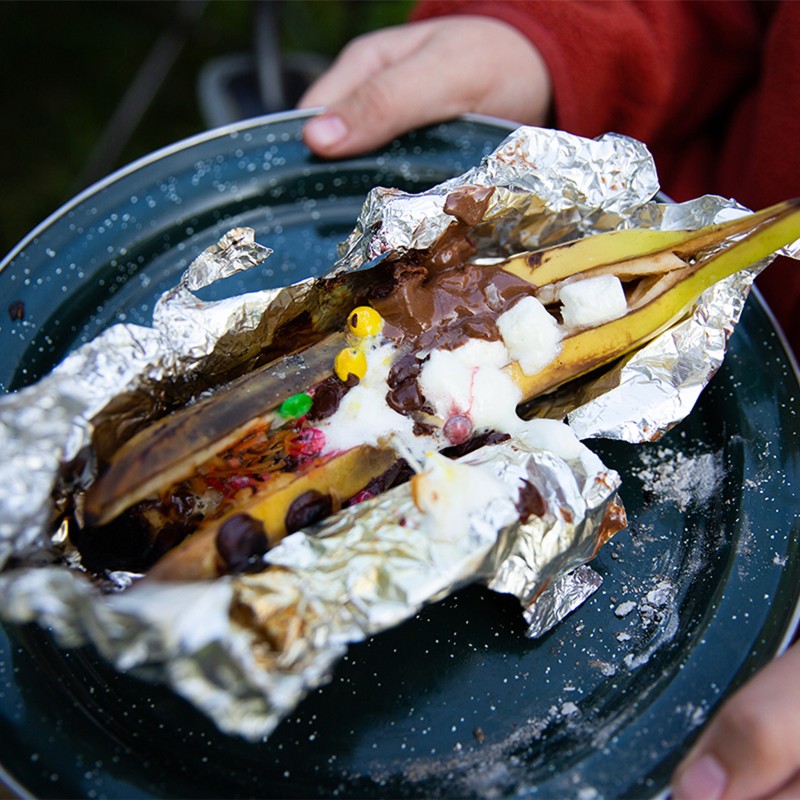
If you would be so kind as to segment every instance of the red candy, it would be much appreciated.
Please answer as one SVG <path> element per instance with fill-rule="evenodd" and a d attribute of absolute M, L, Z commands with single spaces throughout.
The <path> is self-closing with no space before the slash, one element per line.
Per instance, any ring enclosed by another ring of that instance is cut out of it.
<path fill-rule="evenodd" d="M 473 425 L 471 420 L 465 415 L 458 414 L 449 418 L 445 423 L 443 430 L 444 435 L 450 444 L 455 445 L 460 445 L 467 441 L 471 436 L 473 432 Z"/>
<path fill-rule="evenodd" d="M 321 452 L 325 444 L 325 436 L 323 432 L 316 428 L 306 428 L 298 431 L 287 440 L 286 447 L 288 454 L 296 458 L 311 457 L 316 455 Z"/>

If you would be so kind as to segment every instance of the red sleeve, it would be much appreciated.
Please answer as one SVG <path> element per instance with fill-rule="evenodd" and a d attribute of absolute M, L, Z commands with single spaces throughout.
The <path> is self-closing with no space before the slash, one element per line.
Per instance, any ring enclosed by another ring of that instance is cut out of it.
<path fill-rule="evenodd" d="M 536 45 L 548 67 L 553 85 L 555 126 L 589 138 L 611 130 L 631 135 L 648 143 L 655 152 L 664 139 L 674 148 L 721 112 L 757 65 L 761 27 L 756 5 L 740 0 L 670 0 L 665 2 L 636 0 L 420 0 L 412 17 L 418 20 L 452 14 L 486 15 L 510 23 Z"/>

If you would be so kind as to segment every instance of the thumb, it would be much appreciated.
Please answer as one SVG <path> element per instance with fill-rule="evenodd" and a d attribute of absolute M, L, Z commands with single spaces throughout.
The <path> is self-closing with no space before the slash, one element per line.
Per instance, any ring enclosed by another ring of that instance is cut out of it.
<path fill-rule="evenodd" d="M 673 781 L 673 796 L 676 800 L 729 798 L 733 800 L 779 796 L 798 797 L 800 790 L 800 644 L 796 644 L 777 659 L 771 662 L 729 699 L 710 723 L 689 755 L 679 767 Z"/>
<path fill-rule="evenodd" d="M 303 98 L 303 104 L 327 105 L 323 114 L 307 123 L 304 134 L 308 146 L 323 157 L 351 156 L 374 148 L 415 127 L 451 119 L 467 112 L 478 112 L 530 124 L 542 124 L 546 118 L 551 95 L 549 71 L 537 49 L 518 30 L 501 21 L 479 16 L 465 16 L 452 19 L 418 22 L 398 27 L 357 43 Z"/>
<path fill-rule="evenodd" d="M 416 82 L 417 61 L 413 57 L 416 51 L 424 48 L 436 26 L 429 23 L 415 23 L 381 30 L 357 38 L 344 49 L 329 71 L 321 76 L 305 93 L 298 104 L 299 108 L 324 107 L 324 113 L 308 122 L 304 130 L 305 141 L 314 152 L 327 157 L 349 155 L 379 146 L 418 123 L 418 117 L 408 111 L 403 99 L 408 90 L 406 81 Z"/>
<path fill-rule="evenodd" d="M 325 157 L 342 157 L 369 151 L 387 143 L 396 136 L 420 124 L 425 124 L 426 120 L 415 123 L 413 119 L 406 120 L 397 115 L 392 119 L 381 115 L 380 105 L 381 87 L 365 85 L 357 90 L 353 95 L 327 109 L 319 116 L 312 119 L 305 125 L 303 134 L 306 142 L 313 151 Z"/>

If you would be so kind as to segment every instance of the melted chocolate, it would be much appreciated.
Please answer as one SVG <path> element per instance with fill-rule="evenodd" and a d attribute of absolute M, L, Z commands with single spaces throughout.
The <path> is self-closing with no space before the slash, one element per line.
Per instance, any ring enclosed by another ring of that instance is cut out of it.
<path fill-rule="evenodd" d="M 422 408 L 425 403 L 425 399 L 418 385 L 416 378 L 409 378 L 394 386 L 386 395 L 386 401 L 389 406 L 398 413 L 407 415 Z"/>
<path fill-rule="evenodd" d="M 535 294 L 535 286 L 493 265 L 475 265 L 460 259 L 443 266 L 428 256 L 423 265 L 397 271 L 398 281 L 394 292 L 387 298 L 374 298 L 371 303 L 384 319 L 384 336 L 398 343 L 413 342 L 416 350 L 438 347 L 454 348 L 471 338 L 498 340 L 499 334 L 495 319 L 522 297 Z"/>
<path fill-rule="evenodd" d="M 358 493 L 344 502 L 342 507 L 348 507 L 378 495 L 394 487 L 406 482 L 415 474 L 413 470 L 403 458 L 394 462 L 385 472 L 373 479 Z"/>
<path fill-rule="evenodd" d="M 241 513 L 231 517 L 221 525 L 216 537 L 216 550 L 230 573 L 238 573 L 246 571 L 257 565 L 262 555 L 268 551 L 269 545 L 263 523 L 247 514 Z"/>
<path fill-rule="evenodd" d="M 358 378 L 350 373 L 346 381 L 342 381 L 335 375 L 331 376 L 320 383 L 314 390 L 312 406 L 307 415 L 308 419 L 313 422 L 325 419 L 333 415 L 337 410 L 342 399 L 349 389 L 358 384 Z"/>
<path fill-rule="evenodd" d="M 388 377 L 389 391 L 386 397 L 387 404 L 398 413 L 409 415 L 423 408 L 424 398 L 416 381 L 423 362 L 414 355 L 433 349 L 455 349 L 471 338 L 497 342 L 501 337 L 495 320 L 522 297 L 534 294 L 537 287 L 495 265 L 475 265 L 464 260 L 474 253 L 460 221 L 453 224 L 433 249 L 426 254 L 418 254 L 394 265 L 395 290 L 385 298 L 372 298 L 371 304 L 384 320 L 383 334 L 408 351 L 396 360 Z"/>
<path fill-rule="evenodd" d="M 285 519 L 285 527 L 288 534 L 306 527 L 325 518 L 333 512 L 333 501 L 330 495 L 323 494 L 315 490 L 309 490 L 296 498 L 290 506 Z"/>
<path fill-rule="evenodd" d="M 510 435 L 506 433 L 501 433 L 494 431 L 490 431 L 472 437 L 468 441 L 456 446 L 449 447 L 442 450 L 442 454 L 452 459 L 455 459 L 468 454 L 482 447 L 498 444 L 510 439 Z"/>
<path fill-rule="evenodd" d="M 516 506 L 519 513 L 521 522 L 525 522 L 533 516 L 539 517 L 543 516 L 546 511 L 546 504 L 543 497 L 537 488 L 533 484 L 526 480 L 523 484 L 520 490 Z"/>
<path fill-rule="evenodd" d="M 392 364 L 387 380 L 390 390 L 386 396 L 387 404 L 394 410 L 402 414 L 409 414 L 414 411 L 421 409 L 425 401 L 417 382 L 422 363 L 413 352 L 408 351 L 398 356 Z"/>
<path fill-rule="evenodd" d="M 494 192 L 494 187 L 470 186 L 462 186 L 449 193 L 445 200 L 444 209 L 445 213 L 453 216 L 458 220 L 468 226 L 473 227 L 481 222 L 488 208 L 490 200 Z"/>

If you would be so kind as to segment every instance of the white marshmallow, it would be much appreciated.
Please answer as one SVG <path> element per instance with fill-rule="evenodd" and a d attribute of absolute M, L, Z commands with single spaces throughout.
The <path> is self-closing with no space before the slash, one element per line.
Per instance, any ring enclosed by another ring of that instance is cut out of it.
<path fill-rule="evenodd" d="M 559 297 L 562 304 L 562 318 L 565 326 L 572 328 L 581 328 L 595 326 L 622 317 L 627 311 L 627 303 L 621 281 L 615 275 L 603 275 L 595 277 L 572 281 L 560 288 Z"/>
<path fill-rule="evenodd" d="M 534 296 L 525 296 L 510 309 L 498 317 L 497 324 L 506 347 L 512 359 L 516 360 L 525 375 L 532 375 L 543 369 L 557 356 L 560 349 L 561 334 L 557 321 Z"/>
<path fill-rule="evenodd" d="M 422 368 L 418 380 L 421 391 L 438 416 L 445 420 L 457 413 L 468 416 L 476 430 L 494 429 L 506 431 L 520 423 L 516 413 L 516 405 L 521 401 L 521 392 L 511 378 L 502 369 L 509 361 L 509 355 L 502 342 L 489 342 L 482 340 L 470 340 L 454 350 L 434 350 Z"/>

